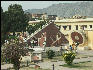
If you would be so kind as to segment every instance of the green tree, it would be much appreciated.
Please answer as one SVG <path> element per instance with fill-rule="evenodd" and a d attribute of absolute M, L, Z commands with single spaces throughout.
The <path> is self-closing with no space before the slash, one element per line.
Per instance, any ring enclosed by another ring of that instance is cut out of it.
<path fill-rule="evenodd" d="M 4 36 L 3 29 L 4 31 L 3 24 L 3 20 L 4 22 L 3 17 L 3 10 L 1 6 L 1 45 L 4 41 L 4 37 L 3 34 Z"/>
<path fill-rule="evenodd" d="M 51 59 L 55 56 L 55 52 L 53 50 L 49 50 L 46 52 L 49 59 Z"/>
<path fill-rule="evenodd" d="M 24 12 L 21 5 L 15 4 L 12 5 L 12 4 L 8 7 L 8 11 L 3 12 L 2 6 L 1 9 L 1 46 L 3 44 L 6 39 L 8 39 L 8 32 L 13 32 L 13 35 L 15 35 L 15 32 L 23 32 L 23 34 L 25 30 L 26 32 L 26 27 L 28 26 L 28 22 L 29 20 L 27 16 Z"/>
<path fill-rule="evenodd" d="M 40 21 L 40 25 L 39 23 L 41 30 L 42 28 L 42 26 L 46 24 L 46 21 Z"/>
<path fill-rule="evenodd" d="M 27 30 L 29 34 L 33 33 L 40 28 L 42 29 L 42 26 L 46 24 L 46 23 L 45 19 L 44 21 L 40 21 L 40 23 L 36 24 L 34 25 L 36 26 L 29 25 L 27 28 Z"/>
<path fill-rule="evenodd" d="M 8 16 L 7 12 L 3 12 L 2 6 L 1 8 L 1 46 L 4 42 L 6 38 L 7 39 L 8 38 L 8 34 L 7 34 L 9 31 L 10 25 L 8 23 L 8 18 L 7 20 Z"/>
<path fill-rule="evenodd" d="M 11 63 L 14 65 L 14 68 L 15 70 L 19 70 L 20 69 L 20 63 L 22 62 L 20 61 L 21 56 L 25 56 L 27 52 L 28 53 L 28 49 L 25 49 L 25 47 L 24 46 L 26 45 L 25 43 L 20 43 L 17 37 L 16 38 L 13 38 L 13 40 L 9 40 L 9 44 L 6 44 L 4 49 L 2 50 L 2 52 L 4 55 L 3 58 L 6 58 L 11 61 Z M 14 41 L 13 41 L 14 40 Z"/>
<path fill-rule="evenodd" d="M 26 31 L 26 27 L 28 26 L 28 22 L 29 20 L 27 16 L 24 12 L 21 5 L 17 4 L 12 4 L 14 5 L 11 4 L 8 8 L 8 12 L 7 10 L 8 14 L 8 17 L 9 15 L 8 21 L 10 25 L 10 30 L 8 31 L 13 32 L 13 35 L 15 35 L 15 32 L 22 32 Z"/>
<path fill-rule="evenodd" d="M 30 25 L 28 25 L 27 30 L 29 34 L 34 33 L 36 29 L 34 26 Z"/>

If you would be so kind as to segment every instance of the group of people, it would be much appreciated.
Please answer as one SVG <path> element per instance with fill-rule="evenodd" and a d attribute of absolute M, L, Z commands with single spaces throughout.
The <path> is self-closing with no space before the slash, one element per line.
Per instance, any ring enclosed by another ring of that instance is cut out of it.
<path fill-rule="evenodd" d="M 79 42 L 75 42 L 77 43 L 73 42 L 72 46 L 71 44 L 69 48 L 71 51 L 75 50 L 73 51 L 77 52 L 77 47 L 79 44 Z"/>

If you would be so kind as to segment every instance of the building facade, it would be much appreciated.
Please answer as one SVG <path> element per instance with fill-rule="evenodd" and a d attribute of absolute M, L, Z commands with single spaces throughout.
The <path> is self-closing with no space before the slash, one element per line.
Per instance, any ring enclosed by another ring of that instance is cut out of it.
<path fill-rule="evenodd" d="M 68 40 L 69 41 L 69 45 L 72 45 L 73 42 L 79 42 L 80 43 L 79 47 L 83 48 L 87 48 L 86 47 L 90 49 L 93 49 L 93 36 L 92 38 L 93 34 L 93 18 L 89 18 L 81 19 L 83 18 L 79 19 L 70 19 L 56 20 L 55 23 L 58 27 L 59 26 L 60 31 L 63 33 Z"/>

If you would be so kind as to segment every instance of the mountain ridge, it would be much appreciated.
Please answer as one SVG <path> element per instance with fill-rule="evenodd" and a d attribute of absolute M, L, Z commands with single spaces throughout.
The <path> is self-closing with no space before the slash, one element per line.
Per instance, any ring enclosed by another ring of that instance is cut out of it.
<path fill-rule="evenodd" d="M 83 2 L 69 3 L 65 3 L 53 4 L 50 6 L 46 8 L 40 9 L 33 9 L 25 10 L 25 14 L 27 12 L 32 13 L 36 13 L 40 14 L 43 13 L 47 13 L 49 15 L 57 15 L 61 17 L 70 17 L 76 15 L 86 16 L 93 17 L 93 12 L 92 14 L 93 10 L 93 2 L 91 1 L 86 1 L 88 2 Z"/>

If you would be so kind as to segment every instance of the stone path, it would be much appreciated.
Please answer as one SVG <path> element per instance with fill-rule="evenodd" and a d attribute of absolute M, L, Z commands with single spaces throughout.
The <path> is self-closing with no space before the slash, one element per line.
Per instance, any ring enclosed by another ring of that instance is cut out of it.
<path fill-rule="evenodd" d="M 53 65 L 52 67 L 53 63 L 55 66 L 55 70 L 80 70 L 75 68 L 69 68 L 60 66 L 58 65 L 62 65 L 66 63 L 64 61 L 60 61 L 54 62 L 46 61 L 48 62 L 42 62 L 37 64 L 40 65 L 41 68 L 46 69 L 51 69 L 52 70 Z M 75 59 L 74 62 L 75 63 L 88 61 L 93 61 L 93 57 L 89 57 L 87 58 Z"/>
<path fill-rule="evenodd" d="M 78 53 L 84 55 L 90 55 L 88 56 L 92 55 L 93 57 L 93 50 L 83 50 L 85 51 L 81 50 L 83 51 L 78 50 Z"/>
<path fill-rule="evenodd" d="M 53 63 L 55 66 L 55 70 L 80 70 L 75 68 L 69 68 L 60 66 L 58 65 L 62 65 L 66 63 L 63 61 L 52 62 L 50 61 L 45 61 L 43 62 L 38 63 L 39 66 L 40 64 L 40 68 L 47 69 L 51 69 L 52 70 L 53 66 L 52 67 Z M 75 63 L 89 61 L 93 61 L 93 57 L 87 57 L 89 58 L 85 58 L 75 59 L 73 62 Z M 93 56 L 93 50 L 89 50 L 91 51 L 78 51 L 79 54 L 86 55 Z M 6 65 L 1 65 L 1 69 L 3 70 L 4 68 L 4 70 L 10 67 L 13 67 L 13 64 L 4 64 Z M 30 65 L 30 67 L 34 67 L 34 65 Z"/>
<path fill-rule="evenodd" d="M 1 65 L 1 70 L 7 70 L 8 68 L 12 68 L 13 66 L 13 64 L 3 64 L 5 65 Z"/>
<path fill-rule="evenodd" d="M 64 61 L 60 61 L 54 62 L 46 61 L 48 62 L 42 62 L 37 64 L 41 66 L 40 67 L 44 69 L 48 69 L 48 68 L 52 70 L 53 68 L 52 69 L 53 65 L 52 67 L 53 63 L 55 66 L 55 70 L 80 70 L 75 68 L 70 68 L 59 66 L 60 65 L 64 65 L 66 63 Z M 84 62 L 89 61 L 93 61 L 93 57 L 87 57 L 89 58 L 84 58 L 76 59 L 72 62 L 75 63 Z M 88 50 L 83 51 L 79 51 L 78 49 L 78 54 L 86 55 L 91 56 L 93 56 L 93 50 L 87 51 Z"/>

